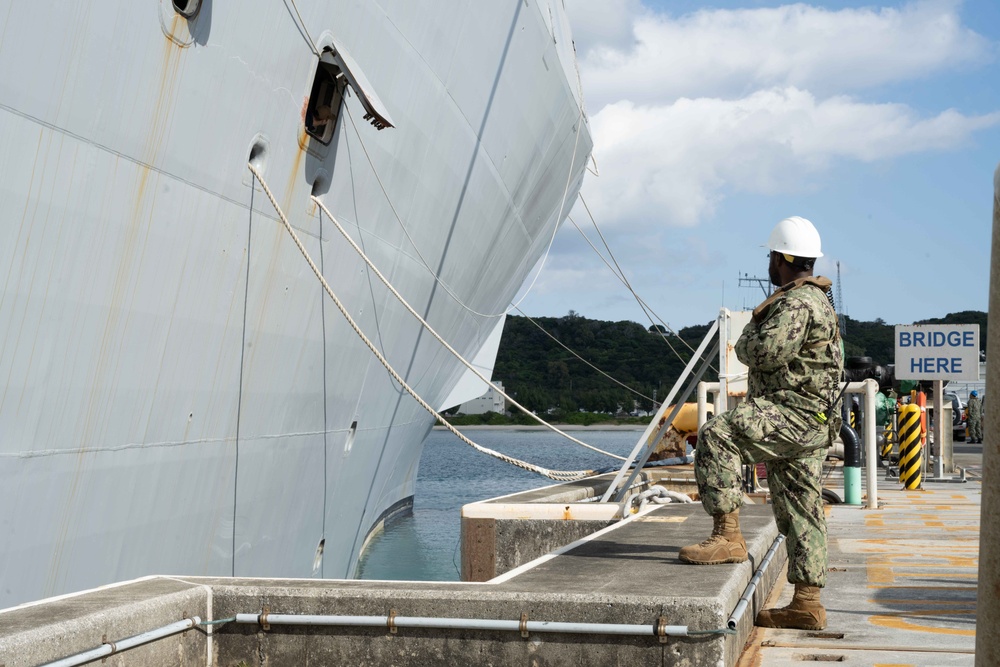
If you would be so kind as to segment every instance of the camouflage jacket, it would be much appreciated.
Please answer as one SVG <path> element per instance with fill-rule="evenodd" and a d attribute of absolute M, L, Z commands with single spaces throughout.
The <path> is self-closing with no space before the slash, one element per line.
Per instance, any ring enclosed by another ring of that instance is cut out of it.
<path fill-rule="evenodd" d="M 974 397 L 970 397 L 967 406 L 967 415 L 970 420 L 976 420 L 981 418 L 981 404 L 978 396 Z"/>
<path fill-rule="evenodd" d="M 754 311 L 754 317 L 744 329 L 735 349 L 738 357 L 749 369 L 748 398 L 762 398 L 781 405 L 802 409 L 812 414 L 826 411 L 837 395 L 843 367 L 843 356 L 837 317 L 825 293 L 832 283 L 822 276 L 805 282 L 801 280 L 783 287 Z"/>

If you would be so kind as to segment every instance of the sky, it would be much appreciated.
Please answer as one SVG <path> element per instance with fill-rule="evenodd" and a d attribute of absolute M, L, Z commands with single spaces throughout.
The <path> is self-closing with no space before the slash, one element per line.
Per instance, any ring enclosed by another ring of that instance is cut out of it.
<path fill-rule="evenodd" d="M 758 283 L 740 284 L 743 276 L 767 278 L 767 237 L 778 220 L 795 214 L 810 219 L 821 233 L 823 253 L 815 271 L 832 279 L 842 295 L 840 310 L 854 319 L 903 324 L 965 310 L 987 310 L 994 171 L 1000 162 L 1000 3 L 995 0 L 923 0 L 874 4 L 846 1 L 787 4 L 763 1 L 564 0 L 572 27 L 594 152 L 580 195 L 541 267 L 514 301 L 530 316 L 563 316 L 571 310 L 590 319 L 651 322 L 628 290 L 589 244 L 604 250 L 602 235 L 633 290 L 673 330 L 714 320 L 720 308 L 751 309 L 765 297 Z"/>

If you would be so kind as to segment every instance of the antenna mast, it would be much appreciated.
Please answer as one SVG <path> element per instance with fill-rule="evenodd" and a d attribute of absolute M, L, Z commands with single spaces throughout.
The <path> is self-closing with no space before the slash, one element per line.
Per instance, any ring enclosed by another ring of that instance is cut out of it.
<path fill-rule="evenodd" d="M 751 276 L 747 273 L 745 273 L 737 279 L 740 287 L 758 285 L 764 293 L 766 299 L 771 293 L 771 283 L 769 278 L 762 278 L 755 276 Z"/>
<path fill-rule="evenodd" d="M 846 318 L 843 312 L 843 300 L 841 286 L 841 278 L 840 263 L 838 260 L 836 263 L 837 278 L 836 299 L 836 309 L 838 316 L 840 332 L 842 337 L 846 335 Z"/>
<path fill-rule="evenodd" d="M 838 312 L 841 312 L 843 308 L 843 304 L 841 286 L 841 278 L 840 263 L 838 260 L 836 263 L 837 279 L 836 306 Z"/>

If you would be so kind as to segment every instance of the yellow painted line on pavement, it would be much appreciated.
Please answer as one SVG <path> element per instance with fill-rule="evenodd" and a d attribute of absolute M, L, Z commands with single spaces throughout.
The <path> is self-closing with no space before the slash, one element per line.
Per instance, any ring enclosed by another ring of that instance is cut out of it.
<path fill-rule="evenodd" d="M 967 630 L 926 625 L 907 620 L 901 616 L 914 617 L 936 615 L 940 614 L 942 610 L 913 610 L 915 611 L 904 612 L 898 615 L 889 613 L 870 616 L 868 620 L 875 625 L 892 629 L 931 633 L 973 637 L 977 634 L 975 630 Z M 975 617 L 975 609 L 965 611 L 949 611 L 950 614 L 970 615 Z"/>
<path fill-rule="evenodd" d="M 868 564 L 885 565 L 894 565 L 904 568 L 938 568 L 942 567 L 957 568 L 967 568 L 976 569 L 978 565 L 978 558 L 971 556 L 951 556 L 937 553 L 927 554 L 919 553 L 873 554 L 868 558 Z M 945 561 L 943 562 L 927 562 L 929 561 Z"/>
<path fill-rule="evenodd" d="M 918 522 L 910 525 L 900 525 L 899 523 L 887 525 L 875 526 L 870 526 L 890 533 L 899 532 L 905 532 L 909 534 L 914 534 L 914 538 L 919 538 L 918 533 L 924 522 Z M 937 531 L 943 531 L 949 533 L 955 533 L 968 532 L 978 533 L 980 529 L 979 525 L 970 525 L 968 526 L 945 526 L 934 529 Z"/>
<path fill-rule="evenodd" d="M 978 587 L 972 586 L 920 586 L 898 585 L 887 586 L 869 585 L 868 588 L 873 589 L 919 590 L 948 591 L 958 591 L 977 592 Z"/>
<path fill-rule="evenodd" d="M 885 598 L 880 599 L 872 598 L 867 601 L 872 604 L 887 605 L 938 605 L 942 606 L 959 605 L 967 607 L 971 606 L 975 607 L 975 600 L 964 599 L 944 600 L 939 600 L 917 599 L 913 600 Z"/>
<path fill-rule="evenodd" d="M 916 572 L 901 572 L 902 569 L 911 570 L 916 568 L 905 568 L 882 566 L 872 566 L 868 568 L 868 579 L 869 583 L 890 583 L 894 582 L 898 579 L 914 579 L 932 575 L 936 578 L 943 579 L 967 579 L 978 580 L 978 574 L 945 573 L 939 572 L 928 573 Z"/>

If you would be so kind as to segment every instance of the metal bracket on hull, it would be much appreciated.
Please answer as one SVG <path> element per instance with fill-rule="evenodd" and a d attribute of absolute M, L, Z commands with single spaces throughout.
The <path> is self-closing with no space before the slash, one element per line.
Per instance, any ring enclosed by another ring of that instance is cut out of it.
<path fill-rule="evenodd" d="M 268 631 L 271 629 L 268 621 L 268 617 L 270 610 L 268 606 L 263 606 L 261 613 L 258 620 L 261 627 L 264 631 Z"/>
<path fill-rule="evenodd" d="M 364 118 L 379 130 L 394 126 L 387 110 L 356 62 L 341 46 L 333 45 L 325 47 L 320 59 L 321 63 L 337 67 L 346 78 L 349 85 L 354 89 L 366 111 Z"/>
<path fill-rule="evenodd" d="M 394 635 L 398 633 L 398 627 L 396 626 L 395 619 L 397 615 L 397 611 L 394 609 L 390 609 L 387 619 L 387 626 L 390 633 Z"/>

